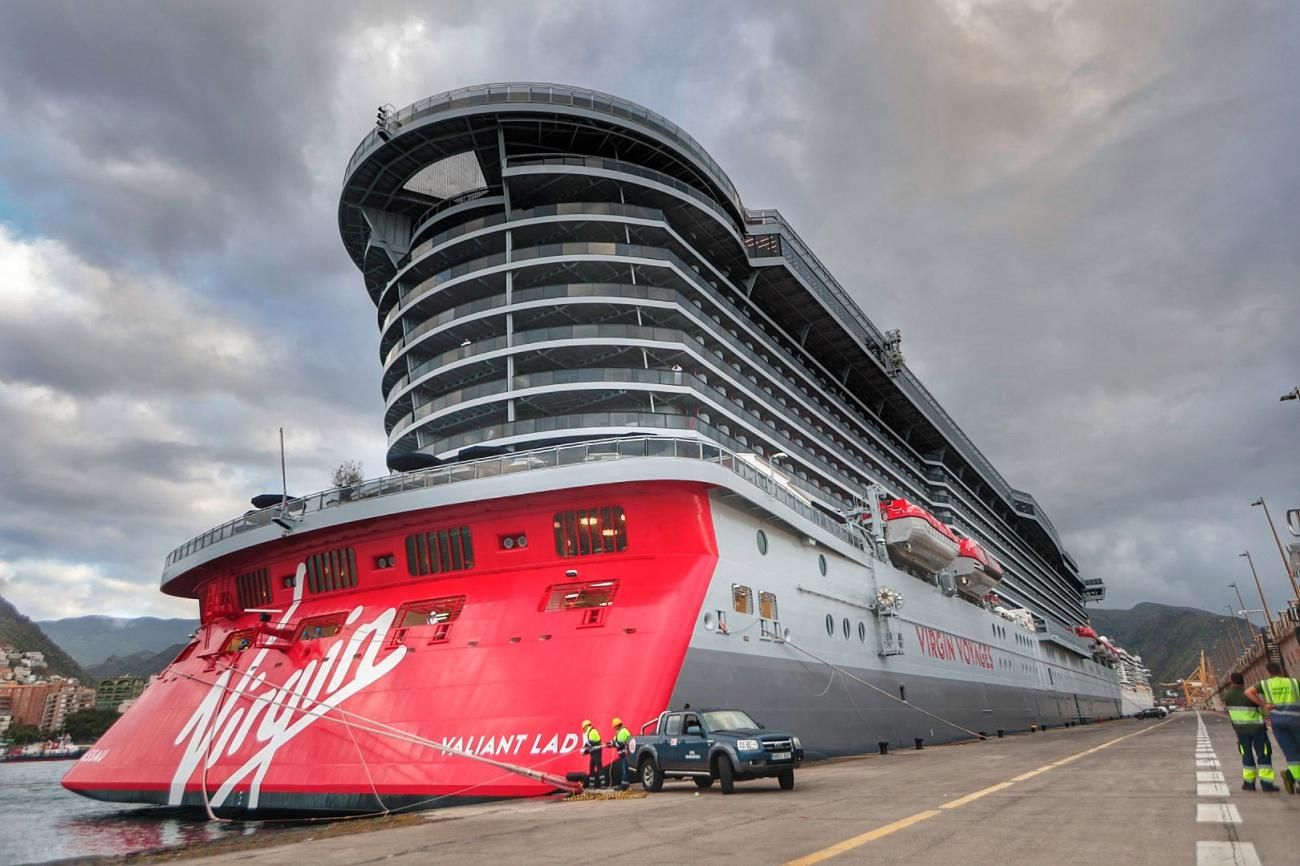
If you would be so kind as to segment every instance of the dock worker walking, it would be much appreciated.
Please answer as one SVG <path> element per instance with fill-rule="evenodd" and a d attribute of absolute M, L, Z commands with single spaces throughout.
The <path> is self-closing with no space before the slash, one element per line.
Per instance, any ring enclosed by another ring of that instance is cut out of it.
<path fill-rule="evenodd" d="M 584 746 L 583 744 L 583 753 L 589 755 L 589 766 L 588 771 L 589 787 L 596 787 L 602 784 L 603 768 L 602 756 L 603 744 L 601 735 L 589 719 L 582 722 Z"/>
<path fill-rule="evenodd" d="M 1288 767 L 1283 773 L 1283 783 L 1288 793 L 1294 794 L 1300 785 L 1300 683 L 1294 678 L 1283 676 L 1283 670 L 1279 662 L 1269 661 L 1266 666 L 1269 677 L 1245 692 L 1247 697 L 1263 708 L 1273 729 L 1273 734 L 1286 759 Z"/>
<path fill-rule="evenodd" d="M 615 716 L 611 721 L 614 729 L 614 736 L 608 745 L 614 748 L 616 752 L 616 765 L 618 769 L 618 780 L 617 785 L 620 790 L 627 790 L 630 785 L 629 756 L 631 737 L 630 731 L 623 724 L 621 718 Z"/>
<path fill-rule="evenodd" d="M 1264 711 L 1247 696 L 1244 690 L 1244 678 L 1241 673 L 1233 672 L 1230 677 L 1230 686 L 1223 694 L 1223 701 L 1227 709 L 1233 729 L 1236 734 L 1243 767 L 1243 790 L 1255 791 L 1257 778 L 1264 792 L 1277 792 L 1272 764 L 1272 750 L 1266 727 Z"/>

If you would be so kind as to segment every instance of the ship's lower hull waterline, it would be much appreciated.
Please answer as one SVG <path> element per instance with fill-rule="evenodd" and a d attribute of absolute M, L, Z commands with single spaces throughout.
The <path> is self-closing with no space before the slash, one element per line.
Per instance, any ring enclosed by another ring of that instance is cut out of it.
<path fill-rule="evenodd" d="M 241 549 L 219 564 L 232 577 L 260 564 L 275 576 L 275 596 L 262 613 L 205 614 L 199 636 L 63 780 L 68 789 L 103 800 L 214 808 L 219 814 L 368 813 L 553 793 L 555 786 L 504 769 L 502 763 L 560 777 L 587 768 L 577 735 L 582 719 L 592 719 L 608 740 L 610 717 L 621 716 L 635 732 L 667 706 L 742 706 L 765 724 L 798 733 L 811 758 L 876 751 L 877 743 L 935 743 L 1121 714 L 1120 689 L 1105 669 L 1088 659 L 1064 659 L 993 614 L 879 562 L 869 565 L 714 486 L 681 479 L 580 486 L 395 513 Z M 403 566 L 403 541 L 411 532 L 472 525 L 476 561 L 472 568 L 413 578 Z M 626 514 L 626 549 L 599 555 L 558 556 L 561 514 L 613 507 Z M 311 593 L 306 564 L 313 551 L 343 544 L 356 550 L 355 587 Z M 870 599 L 883 582 L 910 598 L 887 626 L 902 632 L 902 654 L 884 657 Z M 456 610 L 449 620 L 412 625 L 411 611 Z M 573 594 L 607 600 L 583 607 L 565 606 Z M 527 536 L 528 546 L 505 548 L 503 539 Z M 749 592 L 748 614 L 735 596 Z M 242 650 L 231 642 L 251 634 Z"/>

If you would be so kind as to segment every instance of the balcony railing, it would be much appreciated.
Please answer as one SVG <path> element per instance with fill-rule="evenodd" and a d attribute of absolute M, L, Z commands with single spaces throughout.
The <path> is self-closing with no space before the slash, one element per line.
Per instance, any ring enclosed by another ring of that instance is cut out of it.
<path fill-rule="evenodd" d="M 623 161 L 596 157 L 555 156 L 551 157 L 515 157 L 507 160 L 505 167 L 508 177 L 509 169 L 537 166 L 588 168 L 615 172 L 641 178 L 673 189 L 682 193 L 719 216 L 726 225 L 734 227 L 734 218 L 715 199 L 693 186 L 664 173 Z"/>
<path fill-rule="evenodd" d="M 523 451 L 390 476 L 345 487 L 333 488 L 288 502 L 289 517 L 299 518 L 350 502 L 388 497 L 407 492 L 480 479 L 601 461 L 658 457 L 697 460 L 719 465 L 745 482 L 752 492 L 764 493 L 845 543 L 863 549 L 863 541 L 856 532 L 813 507 L 789 491 L 785 479 L 778 483 L 777 473 L 760 471 L 752 462 L 753 455 L 740 456 L 736 451 L 696 438 L 646 436 L 602 440 Z M 166 559 L 167 568 L 215 543 L 267 525 L 282 512 L 279 506 L 252 512 L 201 534 L 171 552 Z"/>
<path fill-rule="evenodd" d="M 429 97 L 398 110 L 393 117 L 391 134 L 400 134 L 402 126 L 439 113 L 490 104 L 545 104 L 577 108 L 635 122 L 663 136 L 705 169 L 713 182 L 717 183 L 738 214 L 743 212 L 743 205 L 731 181 L 705 149 L 681 128 L 657 113 L 619 97 L 587 89 L 535 82 L 512 82 L 467 87 Z M 344 174 L 345 182 L 363 160 L 384 143 L 376 128 L 365 136 L 350 159 Z"/>

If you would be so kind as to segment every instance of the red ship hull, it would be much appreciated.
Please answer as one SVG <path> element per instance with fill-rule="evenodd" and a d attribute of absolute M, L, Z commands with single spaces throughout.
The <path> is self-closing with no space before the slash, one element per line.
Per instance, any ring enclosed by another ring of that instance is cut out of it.
<path fill-rule="evenodd" d="M 634 731 L 665 708 L 678 678 L 698 609 L 718 563 L 706 486 L 683 481 L 608 485 L 399 513 L 259 545 L 204 564 L 172 580 L 167 590 L 203 598 L 202 624 L 197 638 L 62 781 L 66 788 L 99 799 L 246 810 L 362 812 L 456 801 L 544 795 L 555 786 L 429 744 L 557 776 L 587 768 L 579 743 L 580 723 L 589 717 L 608 740 L 610 718 L 620 715 Z M 407 537 L 462 525 L 473 530 L 473 567 L 422 576 L 409 574 Z M 562 514 L 618 506 L 626 517 L 626 549 L 563 555 Z M 348 587 L 335 589 L 308 568 L 312 555 L 346 546 L 356 554 Z M 272 580 L 260 614 L 230 607 L 236 580 L 265 567 Z M 452 612 L 412 622 L 435 608 Z M 604 600 L 567 608 L 578 597 Z"/>

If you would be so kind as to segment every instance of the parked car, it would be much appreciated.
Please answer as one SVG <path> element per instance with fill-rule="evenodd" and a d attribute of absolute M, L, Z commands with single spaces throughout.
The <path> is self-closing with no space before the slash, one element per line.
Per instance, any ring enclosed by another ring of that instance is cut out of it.
<path fill-rule="evenodd" d="M 1152 706 L 1154 707 L 1145 708 L 1134 714 L 1134 718 L 1140 719 L 1155 718 L 1164 718 L 1168 715 L 1168 711 L 1165 707 L 1159 706 Z"/>
<path fill-rule="evenodd" d="M 737 781 L 767 777 L 776 777 L 783 790 L 794 788 L 794 770 L 803 762 L 804 754 L 799 737 L 787 733 L 768 731 L 744 711 L 736 709 L 702 709 L 662 713 L 657 721 L 646 726 L 638 738 L 633 761 L 644 789 L 650 792 L 660 791 L 665 779 L 692 779 L 700 789 L 709 788 L 717 779 L 723 794 L 731 794 Z"/>

